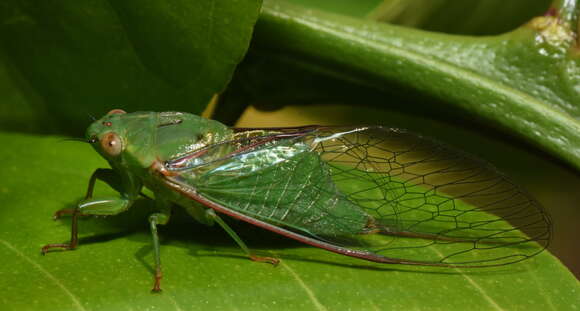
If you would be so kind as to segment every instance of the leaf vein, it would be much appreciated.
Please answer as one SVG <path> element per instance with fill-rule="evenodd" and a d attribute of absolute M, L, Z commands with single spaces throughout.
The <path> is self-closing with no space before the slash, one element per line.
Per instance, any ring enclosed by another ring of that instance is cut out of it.
<path fill-rule="evenodd" d="M 496 310 L 504 310 L 504 309 L 500 307 L 486 291 L 481 287 L 474 280 L 464 273 L 461 269 L 456 268 L 452 268 L 456 271 L 463 277 L 467 280 L 470 285 L 482 294 L 483 298 Z M 438 250 L 434 247 L 432 247 L 435 253 L 436 253 L 442 258 L 445 256 Z"/>
<path fill-rule="evenodd" d="M 41 266 L 23 253 L 17 249 L 8 242 L 4 240 L 0 239 L 0 243 L 1 243 L 7 248 L 13 252 L 18 256 L 30 264 L 38 270 L 44 275 L 51 280 L 60 288 L 64 291 L 66 295 L 70 297 L 76 307 L 80 310 L 86 310 L 77 298 L 71 291 L 67 289 L 65 285 L 59 281 L 56 277 L 46 270 Z"/>
<path fill-rule="evenodd" d="M 317 309 L 323 311 L 327 311 L 327 308 L 319 302 L 314 293 L 304 282 L 298 275 L 295 271 L 282 261 L 281 261 L 280 265 L 289 272 L 292 276 L 297 282 L 305 291 L 310 299 Z"/>

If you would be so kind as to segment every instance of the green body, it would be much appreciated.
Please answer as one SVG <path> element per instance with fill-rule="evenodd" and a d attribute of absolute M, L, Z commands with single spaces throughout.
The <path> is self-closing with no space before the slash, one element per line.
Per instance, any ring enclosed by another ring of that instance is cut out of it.
<path fill-rule="evenodd" d="M 238 236 L 214 211 L 222 213 L 311 245 L 341 254 L 377 262 L 434 266 L 475 267 L 501 265 L 521 261 L 542 251 L 549 244 L 551 225 L 548 215 L 534 199 L 489 165 L 427 139 L 402 130 L 382 127 L 316 127 L 260 129 L 231 129 L 220 123 L 190 114 L 175 112 L 127 112 L 114 110 L 87 128 L 87 139 L 110 164 L 112 169 L 97 169 L 91 178 L 86 198 L 75 209 L 58 211 L 56 215 L 73 214 L 71 242 L 66 244 L 48 244 L 43 249 L 44 254 L 52 248 L 74 249 L 78 243 L 77 216 L 92 215 L 114 215 L 129 209 L 145 187 L 154 192 L 157 210 L 149 217 L 156 262 L 154 291 L 159 291 L 161 278 L 160 249 L 156 226 L 168 223 L 173 205 L 181 206 L 197 221 L 210 225 L 217 222 L 231 236 L 251 259 L 276 264 L 277 259 L 256 257 Z M 96 179 L 104 180 L 120 193 L 117 197 L 92 197 Z"/>
<path fill-rule="evenodd" d="M 236 145 L 235 140 L 267 133 L 263 131 L 249 132 L 239 135 L 223 124 L 190 114 L 175 112 L 140 112 L 130 113 L 114 110 L 88 127 L 86 135 L 89 142 L 110 164 L 113 169 L 97 169 L 91 179 L 86 197 L 73 211 L 61 210 L 55 216 L 67 213 L 73 214 L 73 225 L 71 242 L 67 244 L 48 244 L 43 249 L 43 254 L 54 248 L 75 249 L 77 244 L 77 215 L 114 215 L 126 211 L 140 195 L 144 186 L 154 192 L 157 210 L 149 217 L 156 262 L 155 284 L 152 291 L 160 291 L 161 269 L 159 239 L 157 233 L 157 225 L 164 225 L 169 221 L 172 206 L 179 205 L 199 222 L 210 225 L 216 222 L 225 229 L 251 259 L 276 264 L 278 259 L 254 256 L 233 230 L 211 209 L 168 186 L 167 176 L 179 177 L 189 190 L 214 203 L 278 227 L 289 228 L 302 234 L 319 237 L 350 235 L 364 232 L 371 218 L 363 210 L 346 199 L 332 181 L 330 169 L 306 142 L 284 142 L 273 145 L 263 144 L 257 150 L 244 154 L 242 146 Z M 101 179 L 120 192 L 120 197 L 92 197 L 95 179 Z M 183 162 L 187 169 L 171 172 L 167 170 L 166 164 L 173 161 Z"/>
<path fill-rule="evenodd" d="M 368 220 L 366 214 L 347 200 L 338 200 L 336 195 L 339 191 L 332 181 L 329 169 L 309 146 L 303 143 L 286 142 L 249 154 L 244 158 L 223 158 L 235 151 L 231 145 L 226 145 L 202 159 L 203 163 L 218 161 L 210 165 L 204 165 L 178 173 L 185 181 L 201 195 L 219 204 L 263 220 L 305 231 L 311 234 L 321 235 L 353 234 L 362 231 Z M 183 156 L 208 146 L 234 139 L 234 133 L 223 124 L 194 115 L 176 112 L 138 112 L 126 114 L 111 114 L 92 124 L 87 131 L 87 138 L 99 138 L 109 132 L 120 134 L 124 148 L 120 155 L 112 157 L 101 150 L 99 144 L 93 144 L 122 178 L 124 191 L 120 199 L 123 203 L 104 211 L 108 215 L 128 208 L 138 196 L 143 185 L 154 192 L 164 219 L 170 215 L 164 211 L 169 209 L 171 203 L 182 206 L 199 222 L 211 225 L 213 218 L 208 218 L 204 207 L 192 200 L 168 188 L 161 175 L 153 173 L 152 167 Z M 82 214 L 94 214 L 88 210 L 101 211 L 94 202 L 103 202 L 99 198 L 83 203 Z"/>

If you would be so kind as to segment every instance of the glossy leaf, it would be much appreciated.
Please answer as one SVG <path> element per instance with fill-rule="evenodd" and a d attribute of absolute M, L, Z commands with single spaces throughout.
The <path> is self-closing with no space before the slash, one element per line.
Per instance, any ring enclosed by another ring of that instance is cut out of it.
<path fill-rule="evenodd" d="M 2 128 L 21 131 L 54 132 L 73 134 L 83 131 L 88 114 L 101 115 L 114 108 L 122 108 L 128 110 L 179 110 L 201 113 L 213 95 L 221 91 L 228 83 L 235 67 L 245 54 L 261 4 L 261 0 L 144 2 L 140 1 L 99 1 L 3 1 L 0 5 L 0 89 L 11 95 L 5 98 L 0 106 Z"/>
<path fill-rule="evenodd" d="M 432 0 L 428 1 L 420 0 L 361 0 L 357 1 L 343 0 L 339 1 L 311 0 L 287 0 L 288 2 L 306 7 L 359 18 L 364 18 L 382 22 L 408 26 L 421 29 L 446 33 L 484 35 L 497 34 L 509 31 L 528 21 L 533 17 L 543 14 L 550 4 L 550 0 L 538 0 L 534 1 L 522 0 L 505 1 L 501 0 L 473 0 L 467 1 L 445 0 Z"/>
<path fill-rule="evenodd" d="M 553 16 L 539 17 L 513 32 L 491 37 L 456 36 L 428 32 L 339 15 L 292 5 L 281 1 L 265 1 L 264 9 L 256 28 L 253 56 L 245 65 L 237 70 L 243 82 L 234 84 L 224 100 L 233 99 L 234 104 L 226 104 L 222 111 L 233 111 L 238 102 L 265 103 L 278 107 L 276 91 L 280 89 L 296 96 L 284 98 L 284 102 L 307 103 L 325 101 L 348 101 L 357 93 L 363 93 L 363 99 L 356 101 L 358 105 L 370 96 L 375 106 L 398 106 L 420 113 L 436 111 L 440 114 L 458 116 L 465 121 L 475 118 L 482 123 L 490 124 L 512 134 L 520 137 L 580 169 L 580 124 L 577 120 L 580 110 L 577 104 L 580 98 L 576 85 L 580 76 L 577 56 L 575 52 L 575 17 L 578 11 L 573 2 L 568 1 L 558 10 L 550 11 Z M 299 76 L 302 70 L 308 82 L 294 82 L 276 87 L 267 87 Z M 317 76 L 329 79 L 320 83 L 322 91 L 313 82 Z M 265 63 L 277 63 L 275 70 L 269 70 Z M 318 97 L 308 97 L 309 91 Z M 332 87 L 334 81 L 343 83 Z M 365 93 L 360 90 L 371 90 Z"/>
<path fill-rule="evenodd" d="M 550 0 L 531 1 L 521 0 L 504 1 L 500 0 L 479 0 L 471 1 L 437 0 L 431 1 L 413 0 L 409 1 L 385 0 L 367 14 L 367 18 L 383 22 L 414 27 L 426 30 L 456 34 L 489 35 L 511 31 L 532 18 L 543 14 L 549 6 Z"/>
<path fill-rule="evenodd" d="M 62 310 L 156 309 L 237 309 L 242 310 L 287 309 L 317 310 L 387 308 L 401 309 L 424 308 L 445 310 L 470 308 L 476 310 L 525 308 L 562 309 L 572 308 L 578 299 L 578 282 L 556 258 L 545 252 L 523 263 L 496 268 L 471 270 L 380 265 L 336 255 L 289 241 L 265 231 L 234 222 L 233 226 L 258 253 L 279 256 L 283 261 L 277 268 L 247 260 L 227 235 L 218 228 L 208 228 L 192 222 L 178 213 L 169 225 L 161 230 L 162 242 L 162 259 L 165 275 L 162 294 L 149 293 L 152 282 L 152 263 L 151 244 L 146 219 L 152 205 L 146 200 L 141 200 L 127 213 L 115 217 L 80 221 L 81 245 L 76 251 L 56 252 L 41 257 L 39 247 L 48 242 L 65 241 L 69 235 L 69 221 L 54 222 L 49 218 L 55 210 L 74 204 L 84 193 L 87 179 L 94 168 L 106 166 L 104 162 L 87 144 L 16 134 L 0 134 L 5 152 L 0 153 L 0 160 L 7 165 L 0 172 L 0 199 L 3 203 L 0 209 L 0 255 L 4 262 L 0 269 L 0 285 L 3 289 L 0 298 L 1 310 L 31 310 L 47 307 Z M 97 192 L 113 191 L 101 186 Z"/>

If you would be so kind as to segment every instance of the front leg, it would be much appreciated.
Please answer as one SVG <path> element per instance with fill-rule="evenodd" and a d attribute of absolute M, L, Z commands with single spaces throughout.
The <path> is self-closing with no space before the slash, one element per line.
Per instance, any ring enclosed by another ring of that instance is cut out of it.
<path fill-rule="evenodd" d="M 75 249 L 78 243 L 78 217 L 88 215 L 114 215 L 122 212 L 128 209 L 134 201 L 125 197 L 92 199 L 95 185 L 97 179 L 104 181 L 117 191 L 123 193 L 122 183 L 119 175 L 111 169 L 105 169 L 101 168 L 95 170 L 90 178 L 85 199 L 78 204 L 76 208 L 72 209 L 64 209 L 57 211 L 53 217 L 57 218 L 64 214 L 72 214 L 71 239 L 69 243 L 57 243 L 45 245 L 41 251 L 43 255 L 52 249 L 57 248 L 67 250 Z"/>
<path fill-rule="evenodd" d="M 60 243 L 48 244 L 43 247 L 41 251 L 43 255 L 50 251 L 52 249 L 58 249 L 71 250 L 75 249 L 78 244 L 78 216 L 80 215 L 87 216 L 85 215 L 102 216 L 115 215 L 125 211 L 132 205 L 133 200 L 121 197 L 120 198 L 110 197 L 105 198 L 99 198 L 83 200 L 72 213 L 72 218 L 71 239 L 69 243 Z"/>
<path fill-rule="evenodd" d="M 120 177 L 114 170 L 110 169 L 102 168 L 97 168 L 93 173 L 90 178 L 86 194 L 84 199 L 85 201 L 92 198 L 96 181 L 96 180 L 100 180 L 106 183 L 114 189 L 120 193 L 123 193 L 124 191 Z M 53 219 L 56 220 L 60 218 L 64 215 L 73 215 L 77 210 L 76 206 L 75 208 L 64 208 L 59 210 L 53 215 Z M 84 216 L 86 215 L 77 213 L 77 216 Z"/>

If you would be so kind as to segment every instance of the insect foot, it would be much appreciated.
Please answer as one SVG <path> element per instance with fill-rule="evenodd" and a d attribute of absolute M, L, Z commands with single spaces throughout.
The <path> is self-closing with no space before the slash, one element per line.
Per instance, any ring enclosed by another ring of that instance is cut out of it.
<path fill-rule="evenodd" d="M 163 276 L 161 271 L 160 269 L 156 269 L 154 285 L 151 291 L 153 293 L 159 293 L 163 290 L 160 287 L 160 283 Z"/>
<path fill-rule="evenodd" d="M 264 262 L 274 265 L 272 266 L 276 266 L 279 264 L 280 260 L 276 258 L 270 257 L 263 257 L 252 255 L 251 254 L 250 259 L 253 261 L 260 262 Z"/>
<path fill-rule="evenodd" d="M 52 217 L 55 221 L 59 219 L 64 215 L 71 215 L 75 212 L 75 208 L 64 208 L 55 212 Z"/>
<path fill-rule="evenodd" d="M 76 245 L 68 244 L 70 243 L 62 244 L 58 243 L 56 244 L 48 244 L 42 247 L 41 252 L 42 255 L 46 255 L 51 249 L 55 249 L 70 250 L 74 250 L 76 247 Z"/>

